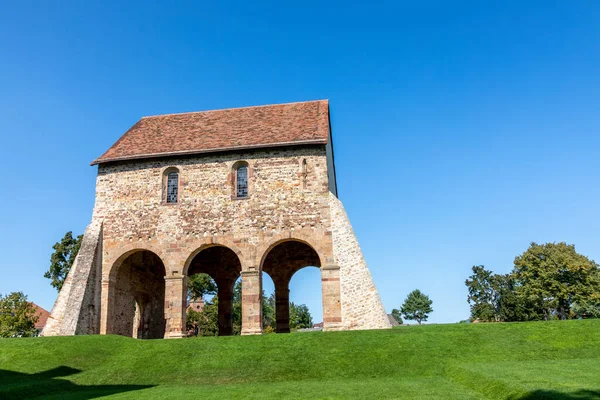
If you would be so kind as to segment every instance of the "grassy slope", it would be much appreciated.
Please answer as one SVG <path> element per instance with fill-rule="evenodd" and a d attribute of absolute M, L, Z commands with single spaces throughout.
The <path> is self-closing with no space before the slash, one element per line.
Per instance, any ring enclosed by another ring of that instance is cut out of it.
<path fill-rule="evenodd" d="M 600 398 L 600 320 L 533 323 L 461 325 L 438 325 L 400 328 L 388 331 L 309 333 L 247 337 L 198 338 L 193 339 L 142 341 L 116 336 L 91 336 L 0 340 L 0 398 L 21 398 L 25 395 L 46 395 L 50 398 L 77 399 L 108 395 L 118 398 L 163 398 L 200 397 L 204 399 L 253 398 L 393 398 L 528 399 L 532 398 L 583 399 Z"/>

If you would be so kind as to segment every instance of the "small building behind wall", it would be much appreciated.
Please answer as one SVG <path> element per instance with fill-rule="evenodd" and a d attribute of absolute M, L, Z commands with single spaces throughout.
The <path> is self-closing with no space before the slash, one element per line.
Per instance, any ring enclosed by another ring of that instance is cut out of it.
<path fill-rule="evenodd" d="M 271 276 L 276 286 L 277 332 L 289 332 L 289 280 L 296 271 L 307 266 L 320 268 L 323 299 L 323 330 L 368 329 L 390 328 L 390 324 L 342 204 L 338 199 L 328 101 L 324 100 L 288 104 L 144 117 L 133 126 L 107 151 L 91 164 L 98 166 L 95 207 L 78 256 L 64 284 L 43 332 L 44 336 L 95 333 L 118 334 L 140 338 L 176 338 L 185 336 L 186 288 L 187 277 L 199 272 L 209 274 L 217 283 L 219 298 L 219 332 L 224 335 L 231 334 L 231 310 L 234 282 L 242 276 L 242 334 L 262 334 L 261 300 L 263 271 Z"/>

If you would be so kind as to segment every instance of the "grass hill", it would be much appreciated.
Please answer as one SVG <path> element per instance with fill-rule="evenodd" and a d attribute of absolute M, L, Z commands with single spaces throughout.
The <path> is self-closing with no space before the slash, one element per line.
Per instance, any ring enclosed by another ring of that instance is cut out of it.
<path fill-rule="evenodd" d="M 430 399 L 600 399 L 600 320 L 527 323 L 438 325 L 401 327 L 389 331 L 319 332 L 243 337 L 224 337 L 143 341 L 117 336 L 88 336 L 0 340 L 0 399 L 17 399 L 39 396 L 60 399 L 86 399 L 104 396 L 117 399 L 138 398 L 179 399 L 187 398 L 218 399 L 248 398 L 255 399 L 275 398 Z"/>

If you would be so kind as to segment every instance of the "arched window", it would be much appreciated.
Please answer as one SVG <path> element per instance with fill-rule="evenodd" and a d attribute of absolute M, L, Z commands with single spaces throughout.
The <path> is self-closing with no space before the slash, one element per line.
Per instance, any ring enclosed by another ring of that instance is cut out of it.
<path fill-rule="evenodd" d="M 252 173 L 249 165 L 246 161 L 236 161 L 232 166 L 229 183 L 231 184 L 232 188 L 232 199 L 242 199 L 249 198 L 249 194 L 251 173 Z"/>
<path fill-rule="evenodd" d="M 164 178 L 163 188 L 164 192 L 163 195 L 163 199 L 165 203 L 173 204 L 178 202 L 179 186 L 179 173 L 178 169 L 174 168 L 167 168 L 164 173 Z"/>
<path fill-rule="evenodd" d="M 236 186 L 235 184 L 236 192 L 236 198 L 244 198 L 248 197 L 248 165 L 239 165 L 236 171 Z"/>

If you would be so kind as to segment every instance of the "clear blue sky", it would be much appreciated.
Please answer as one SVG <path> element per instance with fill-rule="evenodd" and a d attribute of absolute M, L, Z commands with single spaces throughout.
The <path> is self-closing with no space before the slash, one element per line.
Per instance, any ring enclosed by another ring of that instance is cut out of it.
<path fill-rule="evenodd" d="M 525 250 L 530 242 L 563 241 L 575 244 L 580 252 L 600 262 L 600 188 L 598 184 L 600 161 L 600 3 L 593 1 L 393 2 L 385 3 L 303 2 L 287 7 L 284 2 L 191 2 L 177 6 L 147 2 L 63 2 L 59 5 L 45 2 L 4 2 L 0 7 L 0 165 L 5 177 L 0 182 L 0 293 L 20 290 L 49 310 L 57 293 L 42 276 L 48 265 L 52 246 L 68 229 L 81 234 L 92 216 L 96 168 L 88 165 L 143 115 L 169 113 L 319 99 L 330 99 L 339 190 L 387 310 L 399 306 L 409 291 L 418 287 L 434 300 L 431 322 L 454 322 L 469 317 L 464 283 L 472 265 L 482 264 L 499 273 L 510 271 L 514 257 Z M 307 270 L 292 281 L 292 300 L 307 303 L 320 322 L 318 270 Z"/>

